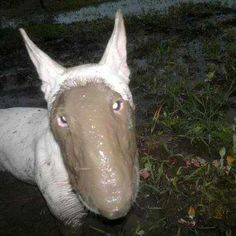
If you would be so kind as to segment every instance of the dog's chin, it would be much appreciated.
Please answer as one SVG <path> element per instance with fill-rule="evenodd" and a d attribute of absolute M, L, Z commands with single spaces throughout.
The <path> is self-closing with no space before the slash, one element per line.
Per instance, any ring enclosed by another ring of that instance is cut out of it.
<path fill-rule="evenodd" d="M 93 205 L 90 201 L 84 199 L 80 193 L 78 192 L 80 191 L 75 191 L 76 195 L 84 206 L 86 207 L 86 209 L 96 214 L 100 214 L 97 208 L 94 206 Z"/>
<path fill-rule="evenodd" d="M 87 209 L 88 210 L 107 219 L 111 220 L 115 220 L 124 217 L 128 213 L 131 207 L 131 202 L 124 207 L 124 209 L 112 209 L 108 211 L 104 211 L 100 210 L 96 207 L 89 201 L 84 200 L 82 196 L 77 192 L 76 194 L 78 198 L 79 198 L 81 202 Z"/>

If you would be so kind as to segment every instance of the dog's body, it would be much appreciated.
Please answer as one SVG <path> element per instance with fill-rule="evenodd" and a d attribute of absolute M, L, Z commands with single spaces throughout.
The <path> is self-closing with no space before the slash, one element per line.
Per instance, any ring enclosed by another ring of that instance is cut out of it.
<path fill-rule="evenodd" d="M 21 180 L 32 184 L 36 184 L 45 198 L 50 209 L 59 219 L 73 225 L 77 224 L 86 211 L 80 201 L 72 192 L 72 191 L 67 172 L 63 163 L 63 159 L 59 147 L 52 134 L 49 125 L 48 112 L 46 109 L 36 108 L 11 108 L 0 110 L 0 132 L 1 136 L 0 141 L 0 169 L 8 171 Z M 68 209 L 68 201 L 73 202 L 73 209 Z M 74 212 L 66 212 L 72 210 Z"/>
<path fill-rule="evenodd" d="M 11 108 L 7 109 L 0 109 L 0 129 L 1 135 L 0 150 L 1 154 L 0 157 L 2 168 L 14 174 L 18 178 L 24 181 L 29 182 L 35 182 L 34 169 L 35 150 L 38 150 L 34 147 L 35 145 L 35 140 L 39 140 L 43 133 L 49 128 L 49 124 L 47 116 L 47 109 L 27 108 Z"/>

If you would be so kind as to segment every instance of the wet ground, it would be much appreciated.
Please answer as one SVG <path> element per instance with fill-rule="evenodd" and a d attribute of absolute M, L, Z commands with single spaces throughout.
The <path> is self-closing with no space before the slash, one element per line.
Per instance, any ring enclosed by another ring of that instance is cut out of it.
<path fill-rule="evenodd" d="M 85 6 L 78 10 L 72 10 L 67 12 L 63 12 L 63 3 L 56 3 L 52 1 L 44 4 L 44 7 L 40 6 L 40 1 L 30 0 L 32 1 L 25 1 L 23 6 L 19 7 L 19 9 L 11 9 L 11 8 L 6 11 L 0 9 L 0 16 L 1 14 L 0 21 L 2 27 L 11 27 L 16 28 L 23 24 L 41 23 L 64 24 L 70 24 L 76 22 L 83 21 L 90 21 L 100 19 L 106 17 L 112 18 L 115 13 L 118 9 L 122 9 L 123 14 L 130 16 L 136 15 L 137 16 L 143 14 L 151 14 L 157 11 L 160 13 L 166 13 L 170 7 L 174 6 L 179 4 L 189 2 L 185 0 L 159 1 L 161 0 L 152 1 L 154 0 L 141 0 L 143 1 L 131 0 L 128 1 L 124 0 L 118 0 L 114 1 L 110 0 L 91 1 L 82 1 L 75 3 L 74 1 L 74 7 L 78 7 Z M 209 0 L 192 0 L 191 3 L 205 3 L 210 2 Z M 235 7 L 235 2 L 229 0 L 226 4 L 231 7 Z M 73 2 L 72 0 L 68 7 L 70 7 L 73 9 Z M 57 4 L 59 8 L 52 7 Z M 54 14 L 50 14 L 53 10 Z M 38 13 L 43 12 L 43 15 Z M 15 17 L 19 15 L 22 17 Z M 30 15 L 33 14 L 33 17 Z"/>
<path fill-rule="evenodd" d="M 0 178 L 0 235 L 23 235 L 21 236 L 41 235 L 56 236 L 61 235 L 61 232 L 67 232 L 66 235 L 70 235 L 57 220 L 53 217 L 48 209 L 44 199 L 43 198 L 37 187 L 23 183 L 7 173 L 1 173 Z M 84 224 L 79 231 L 80 235 L 92 235 L 96 236 L 103 235 L 132 235 L 132 231 L 131 226 L 135 227 L 137 218 L 136 214 L 130 213 L 128 218 L 115 221 L 109 221 L 90 213 L 84 220 Z"/>
<path fill-rule="evenodd" d="M 128 48 L 129 64 L 133 73 L 131 87 L 137 107 L 137 120 L 138 130 L 145 128 L 148 116 L 162 91 L 157 94 L 153 95 L 151 90 L 144 94 L 143 86 L 137 78 L 146 76 L 153 77 L 162 73 L 161 68 L 155 67 L 153 60 L 160 60 L 150 56 L 157 45 L 170 39 L 183 43 L 179 50 L 177 60 L 179 65 L 188 66 L 192 74 L 201 77 L 204 67 L 203 57 L 199 48 L 201 37 L 210 37 L 214 34 L 224 34 L 226 29 L 235 30 L 236 12 L 229 10 L 216 9 L 212 11 L 187 15 L 181 19 L 177 17 L 173 22 L 164 19 L 161 23 L 155 22 L 155 17 L 131 18 L 127 20 Z M 60 235 L 60 225 L 50 213 L 44 200 L 36 187 L 23 183 L 6 173 L 0 173 L 0 235 Z M 108 221 L 91 213 L 87 217 L 84 224 L 80 230 L 82 235 L 112 235 L 184 235 L 225 235 L 225 227 L 223 222 L 219 228 L 206 227 L 197 234 L 194 229 L 182 234 L 178 234 L 178 226 L 169 220 L 169 227 L 159 229 L 163 215 L 157 208 L 159 200 L 155 195 L 141 192 L 131 211 L 126 218 L 116 221 Z M 40 82 L 29 58 L 22 42 L 17 44 L 9 51 L 1 49 L 0 62 L 0 108 L 19 106 L 47 107 L 40 89 Z M 48 38 L 32 37 L 40 47 L 58 61 L 67 66 L 99 61 L 113 27 L 113 21 L 105 20 L 102 28 L 99 21 L 94 24 L 74 25 L 68 26 L 68 31 L 61 37 L 57 36 Z M 200 59 L 190 67 L 188 63 L 184 64 L 179 58 L 184 58 L 187 44 L 190 51 L 193 45 L 192 53 Z M 142 135 L 138 131 L 138 140 L 141 156 L 143 151 Z M 162 137 L 162 142 L 168 142 L 169 137 Z M 232 228 L 231 235 L 236 235 L 235 228 Z M 159 151 L 154 151 L 157 156 Z M 232 112 L 236 110 L 231 108 Z M 148 229 L 144 228 L 149 225 Z"/>

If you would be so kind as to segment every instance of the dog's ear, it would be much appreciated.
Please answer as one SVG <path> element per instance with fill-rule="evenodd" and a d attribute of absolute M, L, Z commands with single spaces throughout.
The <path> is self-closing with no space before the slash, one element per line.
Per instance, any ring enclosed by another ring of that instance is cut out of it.
<path fill-rule="evenodd" d="M 108 43 L 103 56 L 100 62 L 100 64 L 105 64 L 107 65 L 114 70 L 119 74 L 127 79 L 127 81 L 130 74 L 130 71 L 127 64 L 127 58 L 126 39 L 126 35 L 123 17 L 121 12 L 119 9 L 116 14 L 114 30 Z"/>
<path fill-rule="evenodd" d="M 63 73 L 64 73 L 66 69 L 57 63 L 41 50 L 32 42 L 24 30 L 25 29 L 20 29 L 20 32 L 24 40 L 25 44 L 26 47 L 30 57 L 38 73 L 41 80 L 42 80 L 42 84 L 41 88 L 45 96 L 45 98 L 48 102 L 48 99 L 53 92 L 53 91 L 60 82 L 60 78 Z"/>

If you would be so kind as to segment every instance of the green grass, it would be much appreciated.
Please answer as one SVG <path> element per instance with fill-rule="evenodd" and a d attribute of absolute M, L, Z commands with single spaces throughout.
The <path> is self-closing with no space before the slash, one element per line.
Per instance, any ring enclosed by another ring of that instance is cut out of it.
<path fill-rule="evenodd" d="M 149 173 L 149 177 L 142 178 L 141 185 L 141 191 L 144 195 L 148 193 L 154 195 L 158 200 L 156 207 L 153 211 L 159 211 L 159 215 L 161 215 L 163 220 L 158 223 L 158 227 L 155 226 L 155 221 L 145 227 L 145 232 L 149 232 L 166 227 L 171 236 L 173 232 L 182 231 L 181 235 L 189 235 L 194 229 L 198 234 L 210 227 L 218 231 L 224 221 L 223 231 L 230 231 L 231 227 L 235 227 L 234 223 L 236 219 L 235 211 L 236 197 L 236 158 L 235 153 L 230 160 L 226 152 L 221 153 L 221 158 L 214 160 L 209 162 L 201 158 L 194 156 L 185 156 L 181 154 L 173 154 L 165 160 L 159 160 L 146 155 L 142 156 L 141 161 L 141 166 L 145 172 Z M 236 137 L 236 133 L 234 133 L 234 140 Z M 229 161 L 234 158 L 233 162 Z"/>
<path fill-rule="evenodd" d="M 190 145 L 195 146 L 194 152 L 199 153 L 196 149 L 203 148 L 207 155 L 214 156 L 217 151 L 217 147 L 224 145 L 228 148 L 232 145 L 231 139 L 232 133 L 230 126 L 225 118 L 228 107 L 228 98 L 236 91 L 236 84 L 234 80 L 236 75 L 235 60 L 235 49 L 236 32 L 229 27 L 216 37 L 212 38 L 204 37 L 201 35 L 196 39 L 188 39 L 183 40 L 175 36 L 156 42 L 152 42 L 148 45 L 141 45 L 138 51 L 139 55 L 146 60 L 151 69 L 134 75 L 135 80 L 131 81 L 131 85 L 141 93 L 144 100 L 152 97 L 149 102 L 149 106 L 140 107 L 144 112 L 146 118 L 145 135 L 159 136 L 159 134 L 167 134 L 175 138 L 180 142 L 189 141 Z"/>
<path fill-rule="evenodd" d="M 236 171 L 236 139 L 235 126 L 227 122 L 226 115 L 228 108 L 228 99 L 236 90 L 235 78 L 236 74 L 235 62 L 236 62 L 235 50 L 236 30 L 230 25 L 213 24 L 205 21 L 200 30 L 194 25 L 178 28 L 178 33 L 166 32 L 175 22 L 177 26 L 184 25 L 182 20 L 189 15 L 195 18 L 198 14 L 197 10 L 205 16 L 214 15 L 209 7 L 200 12 L 199 6 L 187 6 L 183 9 L 173 9 L 177 15 L 162 17 L 163 27 L 154 29 L 159 33 L 160 40 L 140 43 L 137 47 L 135 58 L 145 59 L 149 68 L 143 71 L 139 70 L 133 77 L 131 84 L 137 97 L 137 109 L 143 120 L 139 130 L 139 140 L 142 174 L 140 208 L 148 209 L 148 218 L 144 224 L 140 223 L 137 228 L 137 233 L 142 232 L 146 235 L 158 234 L 163 235 L 219 235 L 235 235 Z M 149 19 L 146 24 L 151 29 L 155 24 Z M 235 161 L 230 164 L 229 157 L 233 157 Z M 146 205 L 142 199 L 145 195 Z M 149 202 L 154 202 L 150 207 Z M 194 208 L 194 212 L 189 211 Z M 220 10 L 216 7 L 216 11 Z"/>
<path fill-rule="evenodd" d="M 229 125 L 225 120 L 225 111 L 226 113 L 228 99 L 230 95 L 235 89 L 235 84 L 232 82 L 229 86 L 228 90 L 222 91 L 218 86 L 214 86 L 210 83 L 205 81 L 198 84 L 198 89 L 195 91 L 188 87 L 190 81 L 182 81 L 180 82 L 167 84 L 168 89 L 163 106 L 164 111 L 158 119 L 154 118 L 154 124 L 158 123 L 160 127 L 171 129 L 175 134 L 175 135 L 189 140 L 193 144 L 197 144 L 200 146 L 204 145 L 208 148 L 210 153 L 216 149 L 221 144 L 225 144 L 228 148 L 231 143 L 230 137 L 232 133 Z"/>

